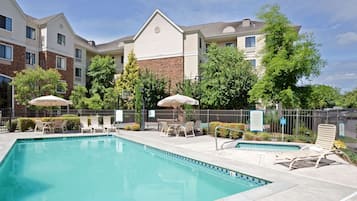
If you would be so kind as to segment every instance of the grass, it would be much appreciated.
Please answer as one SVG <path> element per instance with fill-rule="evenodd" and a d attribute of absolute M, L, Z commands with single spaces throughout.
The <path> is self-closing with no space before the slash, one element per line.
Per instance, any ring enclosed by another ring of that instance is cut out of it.
<path fill-rule="evenodd" d="M 357 143 L 357 139 L 351 137 L 343 136 L 345 137 L 341 137 L 337 138 L 339 139 L 345 143 Z"/>

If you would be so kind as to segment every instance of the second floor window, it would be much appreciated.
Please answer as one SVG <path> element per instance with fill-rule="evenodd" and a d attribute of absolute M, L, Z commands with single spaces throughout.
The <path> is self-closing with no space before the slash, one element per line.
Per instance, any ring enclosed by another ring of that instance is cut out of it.
<path fill-rule="evenodd" d="M 82 50 L 78 48 L 76 48 L 75 51 L 75 56 L 76 60 L 79 60 L 80 61 L 82 57 Z"/>
<path fill-rule="evenodd" d="M 57 43 L 60 45 L 65 45 L 65 35 L 58 33 L 57 36 Z"/>
<path fill-rule="evenodd" d="M 8 31 L 12 31 L 12 18 L 7 17 L 2 15 L 0 15 L 0 28 L 4 29 Z"/>
<path fill-rule="evenodd" d="M 75 68 L 75 77 L 81 78 L 82 74 L 81 71 L 83 70 L 80 68 Z"/>
<path fill-rule="evenodd" d="M 57 69 L 66 70 L 66 58 L 64 57 L 56 56 L 56 67 Z"/>
<path fill-rule="evenodd" d="M 249 36 L 251 37 L 246 37 L 245 40 L 245 46 L 246 48 L 250 48 L 255 47 L 256 41 L 256 40 L 255 36 Z"/>
<path fill-rule="evenodd" d="M 12 46 L 9 46 L 4 44 L 0 44 L 0 59 L 2 59 L 12 61 L 12 57 L 13 51 Z"/>
<path fill-rule="evenodd" d="M 30 52 L 26 52 L 26 64 L 33 65 L 35 64 L 35 54 Z"/>
<path fill-rule="evenodd" d="M 35 40 L 36 38 L 35 33 L 35 29 L 31 27 L 27 26 L 26 27 L 26 38 Z"/>

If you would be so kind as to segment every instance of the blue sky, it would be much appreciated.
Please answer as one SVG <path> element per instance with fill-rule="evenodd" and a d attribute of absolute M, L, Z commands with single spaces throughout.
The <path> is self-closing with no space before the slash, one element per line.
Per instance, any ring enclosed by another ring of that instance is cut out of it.
<path fill-rule="evenodd" d="M 281 11 L 295 24 L 303 26 L 301 32 L 308 32 L 313 33 L 316 42 L 320 44 L 320 49 L 323 59 L 327 61 L 327 65 L 323 68 L 320 76 L 303 83 L 310 84 L 325 84 L 339 88 L 344 92 L 357 88 L 357 1 L 353 0 L 302 0 L 298 1 L 290 0 L 184 0 L 177 1 L 165 0 L 148 1 L 144 0 L 103 0 L 99 1 L 81 0 L 30 0 L 17 0 L 20 6 L 26 14 L 39 18 L 63 12 L 77 34 L 89 40 L 94 40 L 98 43 L 110 41 L 121 37 L 135 34 L 145 22 L 155 9 L 159 9 L 163 12 L 178 25 L 190 25 L 220 21 L 236 21 L 245 18 L 256 19 L 256 14 L 262 5 L 275 3 L 281 6 Z"/>

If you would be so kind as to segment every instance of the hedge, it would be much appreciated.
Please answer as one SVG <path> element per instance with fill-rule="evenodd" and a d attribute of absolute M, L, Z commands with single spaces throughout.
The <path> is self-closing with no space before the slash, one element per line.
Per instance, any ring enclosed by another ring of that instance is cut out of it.
<path fill-rule="evenodd" d="M 80 128 L 80 120 L 78 116 L 72 115 L 63 115 L 65 116 L 57 117 L 52 117 L 34 118 L 18 118 L 18 123 L 19 129 L 23 132 L 30 129 L 34 129 L 35 125 L 35 120 L 48 121 L 53 121 L 57 119 L 62 120 L 67 120 L 67 130 L 79 130 Z"/>
<path fill-rule="evenodd" d="M 208 134 L 214 136 L 215 134 L 215 128 L 218 126 L 230 128 L 240 130 L 243 132 L 231 131 L 230 131 L 226 129 L 218 129 L 217 132 L 217 136 L 220 137 L 228 138 L 230 137 L 234 139 L 238 139 L 238 138 L 242 137 L 243 133 L 245 130 L 245 124 L 239 123 L 233 123 L 215 122 L 211 122 L 209 123 Z"/>

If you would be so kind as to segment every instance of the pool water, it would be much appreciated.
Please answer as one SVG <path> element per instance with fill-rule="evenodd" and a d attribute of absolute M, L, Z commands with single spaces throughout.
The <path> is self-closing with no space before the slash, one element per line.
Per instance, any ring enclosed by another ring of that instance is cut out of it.
<path fill-rule="evenodd" d="M 213 171 L 206 167 L 164 155 L 165 152 L 113 136 L 104 137 L 47 139 L 37 140 L 24 140 L 18 141 L 0 166 L 0 201 L 7 201 L 139 201 L 143 200 L 150 201 L 164 200 L 169 201 L 206 201 L 213 200 L 261 186 L 262 184 Z"/>
<path fill-rule="evenodd" d="M 250 150 L 269 151 L 295 151 L 300 149 L 301 147 L 296 145 L 292 145 L 276 144 L 255 143 L 249 143 L 239 142 L 236 146 L 236 148 L 246 150 Z"/>

